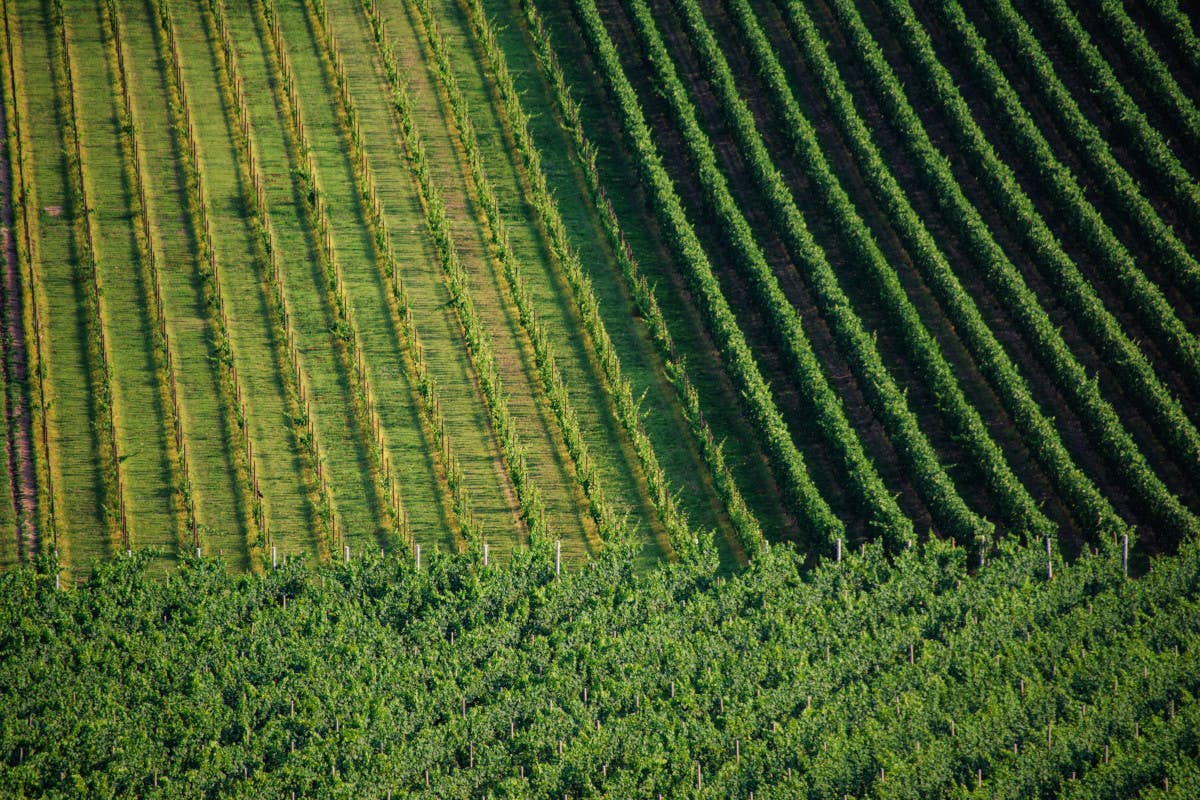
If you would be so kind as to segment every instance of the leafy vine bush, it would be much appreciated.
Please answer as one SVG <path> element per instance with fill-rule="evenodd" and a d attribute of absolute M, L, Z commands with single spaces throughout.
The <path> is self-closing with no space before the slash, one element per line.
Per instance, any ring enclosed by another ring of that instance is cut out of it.
<path fill-rule="evenodd" d="M 768 548 L 740 573 L 723 576 L 711 546 L 702 556 L 644 573 L 628 548 L 613 547 L 581 569 L 557 575 L 548 546 L 517 552 L 509 565 L 482 567 L 477 554 L 434 554 L 418 567 L 411 560 L 374 557 L 314 570 L 296 561 L 262 575 L 232 575 L 217 561 L 190 559 L 162 580 L 150 578 L 146 552 L 100 564 L 90 583 L 57 590 L 54 563 L 47 558 L 0 577 L 0 792 L 7 796 L 291 797 L 705 797 L 956 796 L 981 783 L 995 796 L 1105 796 L 1169 782 L 1178 759 L 1196 758 L 1200 554 L 1191 540 L 1136 581 L 1124 576 L 1120 559 L 1101 554 L 1066 565 L 1039 546 L 1002 545 L 1000 554 L 972 576 L 967 550 L 936 541 L 888 557 L 880 545 L 812 569 L 787 545 Z"/>

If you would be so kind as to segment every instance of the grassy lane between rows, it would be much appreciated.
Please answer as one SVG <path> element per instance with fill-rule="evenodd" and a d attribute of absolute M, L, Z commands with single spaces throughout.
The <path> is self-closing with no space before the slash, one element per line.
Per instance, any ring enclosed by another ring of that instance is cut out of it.
<path fill-rule="evenodd" d="M 181 161 L 179 138 L 174 133 L 167 68 L 155 43 L 155 26 L 146 2 L 114 3 L 114 20 L 124 51 L 141 171 L 155 179 L 144 181 L 144 213 L 149 217 L 150 249 L 155 254 L 159 289 L 169 343 L 167 348 L 175 374 L 176 399 L 189 473 L 189 488 L 196 530 L 187 532 L 188 547 L 217 538 L 244 541 L 247 531 L 241 494 L 235 484 L 236 473 L 230 450 L 232 417 L 223 397 L 214 336 L 198 267 L 194 231 L 189 230 L 188 191 Z"/>
<path fill-rule="evenodd" d="M 31 168 L 26 176 L 26 207 L 31 213 L 31 260 L 35 283 L 34 294 L 44 329 L 45 407 L 49 460 L 55 494 L 53 532 L 63 562 L 75 571 L 111 553 L 110 531 L 104 508 L 108 501 L 102 476 L 100 448 L 92 422 L 95 418 L 84 286 L 78 263 L 80 256 L 71 215 L 71 191 L 67 178 L 66 145 L 62 137 L 63 124 L 55 84 L 61 75 L 53 60 L 47 7 L 36 0 L 23 0 L 8 7 L 8 24 L 17 26 L 12 39 L 20 41 L 19 100 L 22 104 L 23 142 L 30 151 L 24 154 Z"/>
<path fill-rule="evenodd" d="M 75 98 L 77 134 L 80 138 L 84 192 L 94 232 L 95 267 L 102 294 L 100 322 L 106 330 L 113 407 L 112 412 L 127 525 L 126 546 L 155 546 L 169 553 L 174 550 L 179 519 L 176 513 L 174 478 L 168 456 L 167 431 L 145 282 L 146 274 L 135 233 L 131 176 L 126 166 L 127 153 L 114 90 L 117 85 L 111 42 L 103 34 L 101 5 L 64 4 L 64 17 Z"/>
<path fill-rule="evenodd" d="M 341 39 L 369 43 L 371 57 L 346 61 L 343 67 L 359 113 L 360 125 L 377 133 L 362 140 L 361 150 L 375 187 L 378 227 L 389 246 L 394 272 L 389 278 L 397 305 L 390 315 L 398 330 L 405 330 L 408 353 L 416 369 L 426 371 L 424 401 L 433 431 L 453 446 L 450 458 L 439 452 L 443 464 L 458 468 L 461 490 L 470 495 L 472 514 L 483 535 L 520 538 L 523 534 L 515 491 L 503 465 L 503 460 L 461 330 L 451 308 L 452 298 L 442 279 L 438 250 L 426 231 L 425 208 L 409 166 L 402 134 L 402 121 L 397 119 L 384 65 L 373 43 L 374 35 L 359 23 L 349 30 L 342 28 L 342 21 L 355 19 L 350 3 L 329 3 L 327 14 Z M 412 52 L 393 52 L 392 58 L 404 59 L 406 75 L 421 65 Z M 355 307 L 364 323 L 370 304 Z M 385 373 L 392 365 L 385 354 L 378 369 Z M 349 281 L 352 292 L 356 282 Z"/>

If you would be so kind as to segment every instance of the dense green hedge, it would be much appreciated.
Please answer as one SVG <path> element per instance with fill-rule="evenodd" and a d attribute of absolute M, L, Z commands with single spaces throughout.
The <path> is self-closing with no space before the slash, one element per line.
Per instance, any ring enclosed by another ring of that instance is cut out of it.
<path fill-rule="evenodd" d="M 104 562 L 85 586 L 57 590 L 51 562 L 0 576 L 0 791 L 4 796 L 175 797 L 622 797 L 923 797 L 963 795 L 979 782 L 991 797 L 1126 796 L 1195 768 L 1200 677 L 1200 554 L 1191 540 L 1137 581 L 1123 577 L 1119 559 L 1088 556 L 1068 566 L 1038 547 L 1007 546 L 977 574 L 967 574 L 967 551 L 936 542 L 886 557 L 879 545 L 805 572 L 802 556 L 784 545 L 765 550 L 743 573 L 722 577 L 714 554 L 639 574 L 633 550 L 614 547 L 582 569 L 556 577 L 550 548 L 518 552 L 510 565 L 482 567 L 477 554 L 434 555 L 417 568 L 410 559 L 375 556 L 313 571 L 295 562 L 263 575 L 230 576 L 218 562 L 189 559 L 163 579 L 150 579 L 146 554 Z"/>

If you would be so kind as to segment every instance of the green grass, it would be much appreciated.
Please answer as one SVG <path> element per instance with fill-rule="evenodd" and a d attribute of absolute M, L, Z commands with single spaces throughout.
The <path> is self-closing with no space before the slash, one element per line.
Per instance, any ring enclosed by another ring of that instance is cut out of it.
<path fill-rule="evenodd" d="M 305 490 L 299 446 L 287 422 L 291 412 L 287 402 L 286 389 L 275 347 L 275 333 L 270 322 L 258 261 L 247 221 L 231 121 L 227 117 L 220 88 L 222 79 L 214 49 L 220 44 L 212 42 L 197 5 L 179 3 L 171 4 L 189 100 L 197 133 L 219 273 L 228 320 L 232 352 L 242 385 L 251 440 L 257 453 L 269 455 L 260 459 L 260 484 L 272 534 L 287 552 L 315 552 L 314 520 Z M 222 552 L 232 561 L 246 555 L 246 541 L 213 534 L 205 549 Z"/>
<path fill-rule="evenodd" d="M 539 230 L 537 215 L 517 167 L 515 147 L 498 112 L 499 105 L 483 66 L 484 53 L 476 46 L 464 11 L 457 2 L 431 2 L 450 52 L 462 55 L 452 60 L 457 82 L 467 99 L 485 167 L 498 199 L 511 245 L 541 323 L 551 333 L 557 365 L 563 375 L 582 432 L 597 467 L 606 496 L 618 515 L 627 514 L 630 527 L 656 557 L 661 557 L 666 535 L 650 502 L 632 445 L 616 418 L 600 371 L 582 335 L 553 335 L 557 332 L 579 331 L 582 325 L 561 266 L 552 258 L 547 240 Z"/>
<path fill-rule="evenodd" d="M 429 240 L 415 183 L 400 145 L 395 117 L 388 105 L 389 93 L 374 49 L 365 49 L 363 58 L 346 59 L 345 67 L 364 130 L 374 132 L 364 142 L 385 218 L 429 368 L 441 391 L 448 435 L 461 463 L 476 513 L 491 543 L 512 538 L 517 530 L 515 496 L 503 468 L 499 448 L 491 432 L 487 411 L 470 364 L 460 327 L 454 315 L 433 244 Z M 372 48 L 369 29 L 351 0 L 328 3 L 331 23 L 344 46 L 362 41 L 364 48 Z M 410 67 L 410 77 L 419 66 L 419 53 L 404 50 L 397 53 Z M 364 285 L 348 270 L 347 291 L 357 297 L 356 285 Z M 367 317 L 359 316 L 363 329 L 368 327 Z M 356 305 L 356 312 L 365 313 L 366 307 Z M 396 362 L 384 360 L 385 370 Z"/>
<path fill-rule="evenodd" d="M 335 319 L 327 281 L 322 275 L 312 231 L 305 223 L 305 212 L 290 174 L 301 165 L 289 157 L 284 126 L 272 88 L 271 74 L 249 9 L 235 3 L 228 5 L 227 22 L 236 41 L 243 45 L 238 52 L 239 70 L 245 86 L 264 177 L 268 206 L 277 246 L 284 255 L 280 260 L 284 291 L 307 385 L 312 390 L 312 406 L 332 495 L 352 548 L 378 548 L 383 522 L 366 445 L 354 415 L 353 388 L 344 359 L 347 346 L 333 335 Z"/>
<path fill-rule="evenodd" d="M 795 536 L 794 522 L 789 519 L 780 504 L 778 492 L 750 426 L 742 414 L 737 395 L 721 366 L 714 348 L 703 331 L 703 323 L 691 302 L 685 302 L 686 288 L 673 274 L 670 260 L 636 192 L 621 190 L 636 178 L 633 165 L 624 154 L 625 147 L 618 130 L 610 124 L 598 78 L 591 73 L 587 61 L 568 55 L 587 49 L 575 32 L 567 8 L 546 7 L 542 10 L 567 79 L 581 108 L 585 130 L 598 151 L 598 167 L 627 239 L 647 280 L 656 288 L 656 294 L 680 356 L 685 359 L 691 378 L 698 389 L 705 418 L 718 440 L 725 440 L 725 457 L 748 506 L 759 519 L 768 540 Z M 601 299 L 600 309 L 615 344 L 619 333 L 638 330 L 629 323 L 634 314 L 618 285 L 618 276 L 586 256 L 582 261 Z M 670 416 L 662 411 L 648 415 L 645 427 L 672 478 L 678 469 L 688 476 L 676 487 L 684 489 L 683 497 L 701 495 L 694 483 L 700 472 L 690 470 L 679 452 L 677 427 L 668 423 Z M 576 175 L 551 172 L 547 177 L 562 205 L 580 191 Z M 486 0 L 484 5 L 497 19 L 521 19 L 518 3 L 501 0 Z M 542 120 L 549 112 L 534 117 L 533 134 L 540 143 L 550 140 L 547 122 Z M 510 54 L 515 46 L 512 31 L 499 31 L 500 40 Z M 514 67 L 518 87 L 532 93 L 532 75 L 522 79 Z M 652 387 L 645 377 L 635 385 L 635 395 Z M 598 251 L 583 248 L 587 240 L 576 240 L 582 254 Z M 618 345 L 624 362 L 630 348 Z M 549 153 L 564 145 L 543 144 Z M 580 236 L 581 226 L 571 226 L 571 233 Z M 649 410 L 652 394 L 648 391 L 645 407 Z M 664 398 L 664 409 L 675 405 Z M 523 62 L 512 56 L 513 65 Z M 637 375 L 628 367 L 631 380 Z"/>
<path fill-rule="evenodd" d="M 158 547 L 172 552 L 177 540 L 173 477 L 167 457 L 167 432 L 145 282 L 146 271 L 138 250 L 131 211 L 134 188 L 127 177 L 119 123 L 116 66 L 109 62 L 110 46 L 105 40 L 97 5 L 64 4 L 83 164 L 84 191 L 93 222 L 96 265 L 101 292 L 101 320 L 104 327 L 112 381 L 115 427 L 131 545 Z"/>
<path fill-rule="evenodd" d="M 212 330 L 207 318 L 196 261 L 194 232 L 189 229 L 186 193 L 179 148 L 169 125 L 163 124 L 168 114 L 167 66 L 159 60 L 152 18 L 144 1 L 118 4 L 143 172 L 154 179 L 144 181 L 162 296 L 175 372 L 198 526 L 205 532 L 205 540 L 244 541 L 247 528 L 230 452 L 229 414 L 221 395 L 220 374 L 216 364 Z"/>
<path fill-rule="evenodd" d="M 34 240 L 35 297 L 40 306 L 45 350 L 42 354 L 46 375 L 50 456 L 54 478 L 56 520 L 60 553 L 72 570 L 86 569 L 91 560 L 107 557 L 111 551 L 110 533 L 104 514 L 105 497 L 98 444 L 95 436 L 85 308 L 76 271 L 78 253 L 74 235 L 63 131 L 55 93 L 50 28 L 46 9 L 36 0 L 23 0 L 10 9 L 10 23 L 18 25 L 21 39 L 24 141 L 31 152 L 25 154 L 30 171 L 28 204 Z"/>

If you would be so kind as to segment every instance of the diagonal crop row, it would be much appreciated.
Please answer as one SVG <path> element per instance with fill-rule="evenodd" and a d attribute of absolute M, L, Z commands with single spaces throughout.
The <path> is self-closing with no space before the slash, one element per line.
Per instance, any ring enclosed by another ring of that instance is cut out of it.
<path fill-rule="evenodd" d="M 779 284 L 720 170 L 713 146 L 699 125 L 694 106 L 689 99 L 647 5 L 633 0 L 632 9 L 642 41 L 658 79 L 657 83 L 671 105 L 708 200 L 743 267 L 749 271 L 760 306 L 765 309 L 776 335 L 786 348 L 794 374 L 814 412 L 816 422 L 831 450 L 838 454 L 859 497 L 863 512 L 893 545 L 913 537 L 913 527 L 882 480 L 846 416 L 840 399 L 829 383 L 807 337 L 799 315 Z M 952 528 L 958 536 L 968 531 L 973 538 L 988 526 L 972 514 L 959 499 Z M 943 502 L 958 495 L 944 472 L 931 479 L 941 484 L 931 495 Z M 860 325 L 856 344 L 866 346 L 867 338 Z M 898 389 L 888 401 L 899 399 Z M 922 464 L 922 473 L 930 474 L 926 464 Z M 874 381 L 886 380 L 881 376 L 871 375 Z M 870 371 L 872 365 L 863 367 L 864 374 Z"/>
<path fill-rule="evenodd" d="M 1181 10 L 1176 0 L 1143 0 L 1143 4 L 1157 17 L 1178 50 L 1193 69 L 1200 72 L 1200 38 L 1196 35 L 1191 21 L 1185 12 Z"/>
<path fill-rule="evenodd" d="M 850 244 L 855 258 L 864 265 L 892 323 L 900 330 L 908 352 L 955 433 L 974 460 L 974 466 L 998 501 L 1009 528 L 1026 530 L 1039 539 L 1054 529 L 1011 469 L 974 406 L 968 402 L 938 344 L 926 327 L 832 169 L 820 146 L 813 125 L 802 114 L 778 60 L 747 0 L 730 0 L 735 20 L 748 42 L 758 71 L 770 90 L 791 141 L 794 155 L 813 181 L 823 205 Z M 796 252 L 809 251 L 810 279 L 830 316 L 850 316 L 850 304 L 826 258 L 822 257 L 805 228 L 804 221 L 754 126 L 748 110 L 735 95 L 736 85 L 710 31 L 698 27 L 704 20 L 693 2 L 682 3 L 697 42 L 711 55 L 705 57 L 717 73 L 715 82 L 727 99 L 724 106 L 731 125 L 745 141 L 763 195 L 770 198 L 780 225 L 796 243 Z M 838 326 L 845 329 L 842 338 L 864 354 L 852 361 L 864 375 L 886 375 L 884 367 L 859 320 L 852 317 Z M 930 446 L 904 448 L 908 458 L 931 476 L 924 481 L 933 483 L 940 468 Z M 867 381 L 881 397 L 877 402 L 907 411 L 903 396 L 894 381 L 879 379 L 878 386 Z M 905 438 L 921 435 L 914 420 L 892 423 Z M 957 535 L 973 535 L 979 531 L 959 528 Z M 930 497 L 934 507 L 941 505 L 935 497 Z"/>
<path fill-rule="evenodd" d="M 618 109 L 625 134 L 654 207 L 697 296 L 708 327 L 745 402 L 748 413 L 761 436 L 784 490 L 788 505 L 806 530 L 815 548 L 830 550 L 845 528 L 820 495 L 765 382 L 700 243 L 656 149 L 635 92 L 622 67 L 618 53 L 592 0 L 581 0 L 574 5 L 586 39 L 594 53 L 605 82 Z"/>
<path fill-rule="evenodd" d="M 622 376 L 621 363 L 600 315 L 598 301 L 576 251 L 569 240 L 565 225 L 542 168 L 542 158 L 529 130 L 528 117 L 513 82 L 504 53 L 498 45 L 493 27 L 477 0 L 466 0 L 468 17 L 477 41 L 481 43 L 500 95 L 503 111 L 524 164 L 530 187 L 530 201 L 550 239 L 550 247 L 570 286 L 574 303 L 601 368 L 608 393 L 612 396 L 618 418 L 631 440 L 648 485 L 652 502 L 677 552 L 687 552 L 693 537 L 672 495 L 652 444 L 645 432 L 629 381 Z"/>
<path fill-rule="evenodd" d="M 787 3 L 785 18 L 793 37 L 826 98 L 868 185 L 880 200 L 927 284 L 931 287 L 980 370 L 996 392 L 1025 442 L 1071 511 L 1076 522 L 1105 541 L 1126 526 L 1104 496 L 1073 460 L 1051 420 L 1045 415 L 1034 398 L 1024 377 L 985 321 L 975 301 L 958 280 L 946 258 L 900 186 L 875 143 L 825 45 L 802 3 Z M 786 108 L 794 107 L 795 99 L 786 83 L 777 80 L 773 54 L 756 45 L 766 67 L 764 73 Z M 786 113 L 790 129 L 803 134 L 807 129 L 804 118 Z M 743 13 L 748 7 L 743 0 L 732 1 L 739 23 L 754 21 Z"/>
<path fill-rule="evenodd" d="M 1200 113 L 1196 105 L 1196 98 L 1190 98 L 1186 95 L 1149 42 L 1144 31 L 1133 21 L 1119 0 L 1101 0 L 1094 7 L 1107 29 L 1116 35 L 1123 55 L 1129 62 L 1137 74 L 1140 84 L 1147 89 L 1180 130 L 1185 132 L 1189 147 L 1200 148 Z"/>
<path fill-rule="evenodd" d="M 1193 530 L 1200 522 L 1166 487 L 1151 468 L 1110 403 L 1101 396 L 1097 381 L 1088 376 L 1019 272 L 992 237 L 978 211 L 967 200 L 946 159 L 937 152 L 908 101 L 896 77 L 856 11 L 844 0 L 834 0 L 834 6 L 854 47 L 868 67 L 872 83 L 901 131 L 908 150 L 944 202 L 955 224 L 971 247 L 972 255 L 990 265 L 983 273 L 1062 391 L 1086 425 L 1101 451 L 1154 519 L 1172 530 Z M 993 149 L 985 142 L 963 99 L 943 71 L 936 95 L 965 132 L 973 133 L 987 163 L 1000 165 Z M 927 37 L 918 36 L 921 30 L 909 6 L 894 8 L 904 25 L 897 26 L 912 38 L 912 51 L 931 67 L 939 66 Z"/>
<path fill-rule="evenodd" d="M 446 46 L 428 3 L 422 0 L 415 3 L 424 26 L 439 80 L 448 97 L 453 118 L 489 233 L 495 259 L 501 264 L 503 277 L 516 304 L 521 325 L 532 344 L 540 378 L 573 464 L 575 477 L 588 500 L 591 513 L 603 540 L 611 542 L 623 536 L 624 523 L 616 518 L 607 500 L 574 411 L 550 340 L 534 306 L 519 263 L 513 253 L 496 194 L 484 168 L 476 135 L 467 108 L 467 102 L 451 69 Z M 681 555 L 687 536 L 686 524 L 681 528 L 670 528 L 672 544 Z"/>
<path fill-rule="evenodd" d="M 1060 130 L 1075 141 L 1103 183 L 1106 191 L 1127 220 L 1137 225 L 1150 245 L 1155 261 L 1170 270 L 1172 278 L 1194 298 L 1200 290 L 1200 266 L 1141 193 L 1130 174 L 1117 160 L 1097 127 L 1082 112 L 1039 43 L 1030 26 L 1006 0 L 994 0 L 989 4 L 998 21 L 1001 37 L 1009 42 L 1025 69 L 1032 75 L 1047 101 L 1046 105 L 1060 122 Z M 1081 222 L 1090 217 L 1090 226 L 1097 232 L 1091 237 L 1095 247 L 1108 256 L 1118 274 L 1130 272 L 1132 260 L 1110 234 L 1106 234 L 1084 199 L 1077 201 Z M 1022 133 L 1022 137 L 1043 163 L 1052 164 L 1047 145 L 1037 141 L 1040 134 Z M 1148 297 L 1145 302 L 1133 301 L 1135 309 L 1147 309 L 1142 315 L 1154 313 L 1162 301 L 1150 297 L 1148 289 L 1136 289 L 1137 295 Z M 997 93 L 1002 102 L 1009 102 L 1016 94 L 997 84 Z M 980 72 L 998 74 L 984 59 L 977 62 Z M 1014 119 L 1023 129 L 1028 125 L 1025 116 L 1013 109 Z M 1063 173 L 1061 167 L 1052 167 L 1054 172 Z M 1137 280 L 1129 279 L 1122 283 L 1136 284 Z"/>
<path fill-rule="evenodd" d="M 469 278 L 460 260 L 441 192 L 433 182 L 427 156 L 412 113 L 411 102 L 393 58 L 388 58 L 383 31 L 376 16 L 372 15 L 377 47 L 381 55 L 392 64 L 387 70 L 393 105 L 398 115 L 402 142 L 421 196 L 428 232 L 438 252 L 444 280 L 452 298 L 452 303 L 465 335 L 468 352 L 490 413 L 490 418 L 509 476 L 516 491 L 522 519 L 528 527 L 531 543 L 540 544 L 549 540 L 542 500 L 528 469 L 525 448 L 514 426 L 503 391 L 489 332 L 484 329 L 470 293 Z M 339 63 L 335 50 L 334 63 Z M 348 86 L 341 91 L 348 93 Z"/>
<path fill-rule="evenodd" d="M 1153 170 L 1161 185 L 1169 190 L 1178 208 L 1191 225 L 1200 225 L 1200 187 L 1181 163 L 1161 133 L 1152 126 L 1117 78 L 1111 67 L 1091 40 L 1073 11 L 1060 0 L 1039 0 L 1038 4 L 1054 26 L 1051 33 L 1062 46 L 1063 51 L 1069 54 L 1086 77 L 1088 85 L 1093 87 L 1092 95 L 1110 119 L 1121 125 L 1139 155 Z"/>
<path fill-rule="evenodd" d="M 531 0 L 522 0 L 538 63 L 551 86 L 560 113 L 578 154 L 593 205 L 598 209 L 603 230 L 639 312 L 646 321 L 678 400 L 711 474 L 728 516 L 746 553 L 758 552 L 764 544 L 764 538 L 758 522 L 746 504 L 724 458 L 722 446 L 716 442 L 700 408 L 699 394 L 692 384 L 682 360 L 677 356 L 674 343 L 654 293 L 640 270 L 618 222 L 615 211 L 599 176 L 596 165 L 596 151 L 583 130 L 579 106 L 572 96 L 538 10 Z M 630 408 L 622 393 L 617 396 L 618 412 L 624 416 L 634 414 L 637 419 L 636 428 L 642 430 L 636 407 Z M 569 274 L 573 274 L 578 264 L 578 254 L 563 246 L 564 258 Z M 594 312 L 594 303 L 584 294 L 576 300 L 586 320 Z M 618 363 L 609 378 L 609 386 L 624 386 Z M 597 342 L 608 341 L 598 319 L 591 337 Z M 654 470 L 646 467 L 653 497 L 661 491 L 655 484 Z M 612 344 L 598 346 L 606 373 L 610 370 L 609 361 L 603 354 Z M 578 282 L 582 288 L 590 288 L 585 275 Z M 547 209 L 553 210 L 553 199 L 548 194 Z M 550 230 L 557 230 L 557 225 L 549 225 Z M 665 482 L 658 485 L 665 489 Z"/>
<path fill-rule="evenodd" d="M 756 127 L 754 117 L 740 95 L 731 69 L 695 0 L 675 0 L 720 99 L 722 111 L 733 132 L 793 257 L 802 265 L 821 312 L 827 320 L 889 436 L 914 476 L 915 482 L 945 534 L 972 541 L 991 536 L 993 525 L 967 507 L 910 408 L 902 390 L 885 366 L 872 338 L 851 304 L 825 254 L 814 239 L 792 195 Z M 823 201 L 853 249 L 855 258 L 867 264 L 898 325 L 902 328 L 914 360 L 923 361 L 926 375 L 938 369 L 939 401 L 945 403 L 950 386 L 963 422 L 958 429 L 979 439 L 973 454 L 981 474 L 989 476 L 990 489 L 1004 496 L 1010 525 L 1034 525 L 1045 535 L 1050 525 L 1011 471 L 976 413 L 969 417 L 967 403 L 944 360 L 869 233 L 816 146 L 814 130 L 801 117 L 788 116 L 788 129 L 794 137 L 805 136 L 809 147 L 797 153 L 805 169 L 814 173 Z M 758 53 L 770 51 L 759 29 Z M 775 85 L 782 86 L 782 72 L 775 71 Z"/>
<path fill-rule="evenodd" d="M 482 527 L 475 517 L 460 463 L 445 427 L 440 394 L 427 366 L 400 269 L 397 263 L 390 232 L 385 223 L 374 176 L 362 145 L 362 136 L 358 126 L 353 126 L 351 133 L 351 156 L 362 202 L 374 234 L 375 247 L 380 255 L 376 265 L 385 277 L 395 307 L 393 317 L 405 350 L 405 366 L 418 390 L 424 419 L 432 434 L 438 457 L 442 462 L 451 508 L 469 542 L 482 541 Z M 263 15 L 277 64 L 277 76 L 284 89 L 284 96 L 292 110 L 292 125 L 302 143 L 300 100 L 295 87 L 294 73 L 272 1 L 263 7 Z M 302 152 L 312 152 L 307 145 L 301 145 Z M 342 293 L 343 308 L 350 308 Z M 378 426 L 382 443 L 382 426 Z M 328 232 L 328 221 L 322 228 Z M 310 176 L 316 172 L 309 166 Z"/>
<path fill-rule="evenodd" d="M 1051 146 L 994 60 L 987 52 L 983 40 L 957 4 L 948 4 L 942 11 L 951 31 L 956 32 L 980 85 L 993 95 L 1019 150 L 1037 164 L 1036 172 L 1058 211 L 1062 212 L 1143 325 L 1195 386 L 1200 384 L 1200 344 L 1185 327 L 1159 289 L 1147 278 L 1086 196 L 1076 176 L 1054 156 Z M 1077 141 L 1082 141 L 1090 160 L 1098 166 L 1106 187 L 1127 217 L 1142 224 L 1149 239 L 1168 249 L 1174 239 L 1111 155 L 1096 129 L 1088 125 L 1036 42 L 1029 28 L 1006 2 L 991 4 L 1022 60 L 1051 94 L 1049 102 Z M 1056 248 L 1049 251 L 1057 279 L 1074 310 L 1109 356 L 1126 367 L 1125 379 L 1142 387 L 1138 395 L 1154 402 L 1147 409 L 1156 416 L 1165 434 L 1191 463 L 1200 463 L 1200 435 L 1183 427 L 1178 417 L 1182 410 L 1159 384 L 1147 359 L 1132 343 L 1123 341 L 1115 321 L 1107 321 L 1100 300 L 1089 297 L 1086 285 L 1072 274 L 1068 257 Z M 1006 203 L 1022 221 L 1026 238 L 1040 243 L 1053 241 L 1048 225 L 1033 216 L 1033 207 L 1022 201 L 1011 183 L 1013 199 Z M 1200 279 L 1200 268 L 1176 240 L 1169 254 L 1160 252 L 1157 261 L 1170 263 L 1177 275 Z"/>

